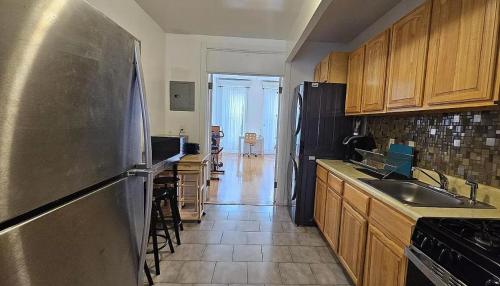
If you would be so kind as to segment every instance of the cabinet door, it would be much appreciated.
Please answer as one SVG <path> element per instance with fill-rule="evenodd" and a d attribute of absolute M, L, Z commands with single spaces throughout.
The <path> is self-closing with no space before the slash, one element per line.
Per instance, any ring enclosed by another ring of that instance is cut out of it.
<path fill-rule="evenodd" d="M 388 286 L 405 286 L 406 269 L 407 263 L 403 248 L 392 241 L 388 238 L 378 229 L 370 224 L 368 232 L 368 237 L 367 241 L 365 269 L 363 283 L 364 286 L 377 286 L 381 285 Z"/>
<path fill-rule="evenodd" d="M 338 83 L 347 84 L 347 75 L 348 65 L 349 53 L 343 52 L 332 52 L 329 56 L 329 62 L 328 83 Z"/>
<path fill-rule="evenodd" d="M 345 109 L 346 113 L 360 113 L 361 111 L 362 90 L 363 80 L 363 71 L 364 63 L 365 49 L 364 45 L 351 53 L 349 57 L 348 68 L 347 86 L 346 99 Z"/>
<path fill-rule="evenodd" d="M 324 223 L 324 235 L 327 240 L 334 251 L 338 253 L 338 242 L 340 226 L 341 212 L 341 208 L 342 200 L 340 196 L 332 189 L 328 187 L 327 189 L 326 196 L 325 216 Z"/>
<path fill-rule="evenodd" d="M 315 82 L 319 82 L 320 80 L 320 68 L 321 64 L 319 64 L 321 63 L 317 64 L 314 70 L 314 80 Z"/>
<path fill-rule="evenodd" d="M 317 224 L 319 229 L 323 231 L 324 223 L 325 210 L 325 206 L 326 200 L 325 201 L 326 193 L 326 184 L 321 180 L 317 177 L 316 180 L 315 206 L 314 209 L 314 218 Z"/>
<path fill-rule="evenodd" d="M 425 88 L 425 99 L 429 105 L 436 104 L 478 102 L 493 99 L 492 93 L 495 62 L 497 51 L 499 0 L 441 0 L 433 2 L 430 33 L 430 37 Z"/>
<path fill-rule="evenodd" d="M 366 43 L 364 65 L 362 94 L 362 111 L 366 112 L 383 111 L 385 102 L 385 90 L 389 40 L 389 32 L 388 30 Z"/>
<path fill-rule="evenodd" d="M 360 285 L 362 274 L 365 250 L 367 223 L 366 219 L 354 210 L 349 204 L 344 201 L 342 208 L 340 233 L 339 242 L 339 259 L 356 285 Z"/>
<path fill-rule="evenodd" d="M 388 109 L 406 107 L 417 107 L 422 106 L 423 92 L 428 40 L 431 2 L 429 1 L 412 12 L 394 24 L 391 30 L 391 44 L 388 70 L 387 93 L 387 105 Z"/>
<path fill-rule="evenodd" d="M 322 59 L 320 64 L 321 66 L 320 78 L 320 82 L 327 82 L 330 68 L 329 67 L 330 62 L 329 61 L 329 55 L 326 56 L 326 57 Z"/>

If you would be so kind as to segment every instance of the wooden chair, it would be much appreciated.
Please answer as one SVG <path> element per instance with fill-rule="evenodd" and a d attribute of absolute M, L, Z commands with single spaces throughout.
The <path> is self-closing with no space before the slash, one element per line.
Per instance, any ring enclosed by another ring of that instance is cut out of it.
<path fill-rule="evenodd" d="M 253 154 L 253 156 L 257 157 L 257 154 L 252 152 L 252 147 L 254 147 L 256 145 L 257 141 L 257 134 L 255 133 L 245 133 L 244 138 L 244 143 L 249 145 L 249 151 L 248 153 L 244 153 L 243 156 L 247 156 L 250 158 Z"/>

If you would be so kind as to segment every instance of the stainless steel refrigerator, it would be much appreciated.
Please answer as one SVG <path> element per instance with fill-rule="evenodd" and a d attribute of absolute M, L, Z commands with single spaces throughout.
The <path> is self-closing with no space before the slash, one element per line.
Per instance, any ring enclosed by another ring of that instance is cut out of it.
<path fill-rule="evenodd" d="M 352 133 L 352 119 L 345 116 L 345 106 L 346 84 L 321 83 L 315 82 L 305 82 L 295 88 L 293 97 L 290 122 L 291 129 L 290 148 L 290 156 L 287 176 L 288 184 L 287 193 L 289 212 L 292 219 L 297 225 L 313 225 L 314 203 L 316 172 L 316 159 L 345 159 L 345 149 L 342 143 L 344 138 Z"/>
<path fill-rule="evenodd" d="M 142 285 L 142 273 L 148 234 L 152 185 L 149 125 L 140 60 L 140 44 L 134 37 L 85 2 L 78 0 L 0 0 L 0 241 L 0 285 L 56 286 L 81 285 Z"/>

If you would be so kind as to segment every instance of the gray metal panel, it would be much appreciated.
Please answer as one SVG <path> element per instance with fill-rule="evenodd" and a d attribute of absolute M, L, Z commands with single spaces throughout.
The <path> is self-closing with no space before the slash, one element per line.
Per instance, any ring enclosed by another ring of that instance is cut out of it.
<path fill-rule="evenodd" d="M 195 91 L 195 82 L 174 81 L 170 81 L 170 110 L 175 111 L 195 111 L 195 101 L 194 97 Z"/>
<path fill-rule="evenodd" d="M 143 179 L 139 177 L 129 177 L 121 180 L 98 190 L 88 195 L 33 219 L 0 232 L 0 276 L 2 285 L 17 286 L 25 285 L 34 286 L 89 286 L 108 285 L 137 286 L 139 251 L 144 216 L 143 197 Z"/>
<path fill-rule="evenodd" d="M 122 173 L 141 161 L 140 132 L 141 123 L 139 98 L 132 95 L 134 38 L 124 30 L 98 12 L 87 3 L 79 0 L 0 0 L 0 26 L 2 30 L 0 40 L 0 223 L 52 201 Z"/>

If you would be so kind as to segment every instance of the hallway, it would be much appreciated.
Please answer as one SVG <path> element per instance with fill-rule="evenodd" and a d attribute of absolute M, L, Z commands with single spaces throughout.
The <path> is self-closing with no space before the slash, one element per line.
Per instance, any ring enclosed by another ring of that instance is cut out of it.
<path fill-rule="evenodd" d="M 225 174 L 218 176 L 221 180 L 211 180 L 210 186 L 207 198 L 207 203 L 230 204 L 270 205 L 274 203 L 274 173 L 275 155 L 267 155 L 248 158 L 237 154 L 229 153 L 225 153 L 222 157 L 222 161 L 224 165 Z"/>

